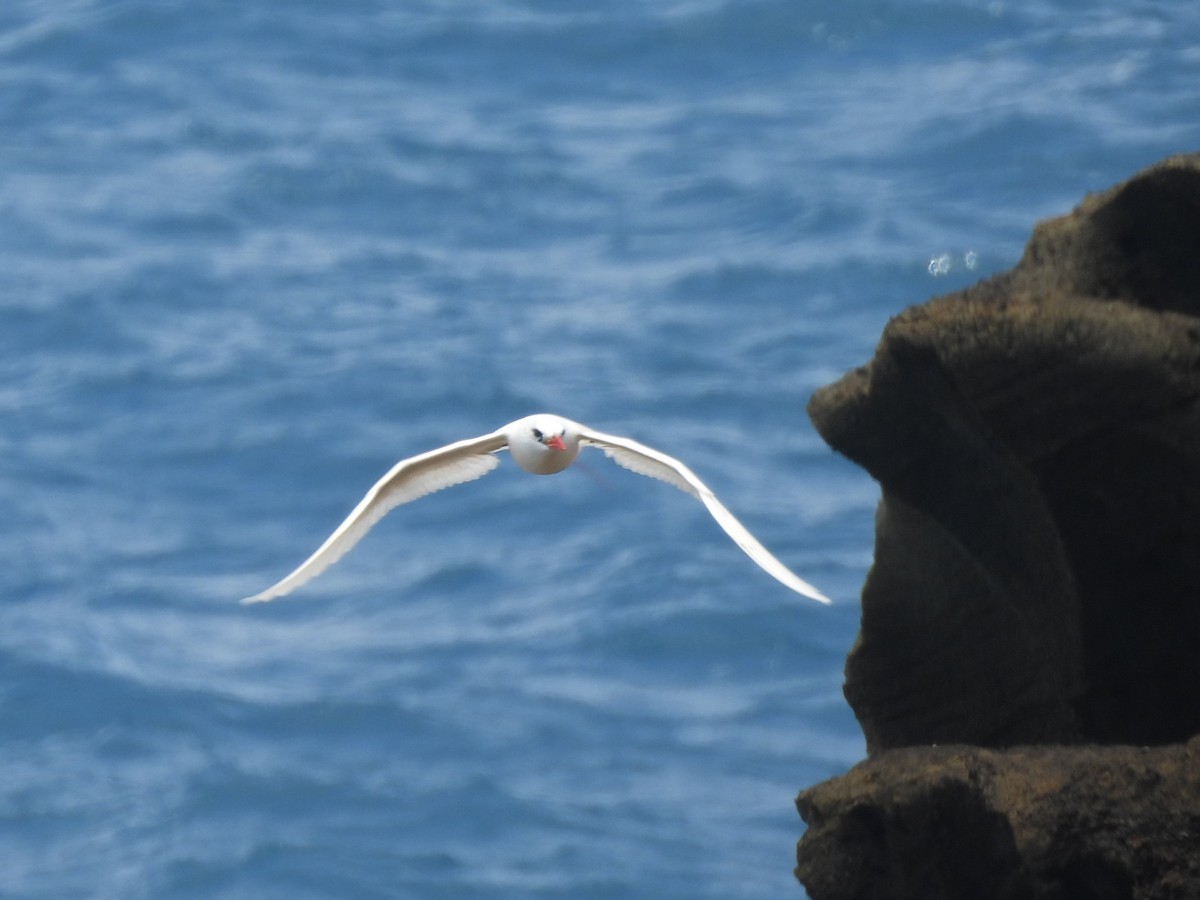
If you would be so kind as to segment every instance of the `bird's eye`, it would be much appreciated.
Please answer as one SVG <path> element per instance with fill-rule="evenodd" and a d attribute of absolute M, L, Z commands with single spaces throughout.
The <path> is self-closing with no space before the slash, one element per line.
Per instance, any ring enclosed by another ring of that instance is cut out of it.
<path fill-rule="evenodd" d="M 544 438 L 543 432 L 536 427 L 532 429 L 532 433 L 536 440 L 540 441 Z"/>

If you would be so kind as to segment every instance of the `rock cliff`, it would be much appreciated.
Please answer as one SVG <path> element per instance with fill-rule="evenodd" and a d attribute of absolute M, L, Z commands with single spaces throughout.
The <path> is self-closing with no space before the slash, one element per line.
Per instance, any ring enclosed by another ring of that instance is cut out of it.
<path fill-rule="evenodd" d="M 874 563 L 862 593 L 862 629 L 847 661 L 845 693 L 864 730 L 870 758 L 846 776 L 804 791 L 797 803 L 810 827 L 799 845 L 797 873 L 815 899 L 889 897 L 1200 897 L 1200 871 L 1180 861 L 1200 858 L 1200 750 L 1184 743 L 1200 731 L 1200 158 L 1199 154 L 1171 158 L 1108 191 L 1088 197 L 1071 215 L 1038 224 L 1020 263 L 1010 272 L 904 312 L 888 323 L 871 363 L 814 394 L 808 411 L 823 438 L 880 482 Z"/>

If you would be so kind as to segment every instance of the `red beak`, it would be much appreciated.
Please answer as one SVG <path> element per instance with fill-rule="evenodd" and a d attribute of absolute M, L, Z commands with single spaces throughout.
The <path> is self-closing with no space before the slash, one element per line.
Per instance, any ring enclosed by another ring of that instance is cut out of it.
<path fill-rule="evenodd" d="M 561 451 L 565 450 L 566 446 L 561 435 L 555 435 L 545 440 L 545 445 L 553 449 Z"/>

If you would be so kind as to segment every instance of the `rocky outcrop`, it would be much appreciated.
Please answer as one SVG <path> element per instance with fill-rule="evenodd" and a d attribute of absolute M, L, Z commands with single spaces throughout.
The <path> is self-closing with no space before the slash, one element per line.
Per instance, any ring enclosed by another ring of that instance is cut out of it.
<path fill-rule="evenodd" d="M 1200 874 L 1200 738 L 1183 745 L 1153 748 L 1032 748 L 997 751 L 965 746 L 887 751 L 855 767 L 847 775 L 805 791 L 797 801 L 808 826 L 797 872 L 814 899 L 917 898 L 924 900 L 1033 900 L 1037 898 L 1086 898 L 1106 900 L 1133 898 L 1196 898 Z"/>
<path fill-rule="evenodd" d="M 815 394 L 808 410 L 823 438 L 879 480 L 882 496 L 877 515 L 875 561 L 863 591 L 861 632 L 847 662 L 845 693 L 866 734 L 872 785 L 888 785 L 891 749 L 957 743 L 989 748 L 1041 745 L 1045 784 L 1101 764 L 1096 754 L 1135 752 L 1122 745 L 1180 745 L 1200 730 L 1200 155 L 1172 158 L 1105 193 L 1088 197 L 1071 215 L 1039 224 L 1018 267 L 969 289 L 908 310 L 889 322 L 872 362 Z M 1017 827 L 1025 806 L 1006 775 L 999 791 L 1016 805 L 1000 803 L 981 786 L 991 772 L 1007 772 L 1003 756 L 976 757 L 962 749 L 950 782 L 931 776 L 911 782 L 911 790 L 944 791 L 947 814 L 1011 835 L 1001 869 L 1019 896 L 1074 896 L 1021 891 L 1040 884 L 1029 848 L 1059 846 L 1020 830 L 1087 820 L 1087 815 L 1040 815 Z M 888 815 L 863 811 L 826 785 L 801 795 L 811 829 L 800 845 L 801 873 L 820 870 L 813 855 L 837 852 L 829 834 L 851 835 L 855 854 L 889 836 Z M 1115 755 L 1106 775 L 1122 790 L 1155 764 L 1124 766 Z M 809 885 L 814 897 L 933 896 L 927 893 L 836 893 Z M 944 861 L 953 855 L 916 834 L 909 841 Z M 857 816 L 879 827 L 841 828 L 838 815 Z M 1200 820 L 1191 819 L 1190 841 L 1200 858 Z M 946 751 L 917 751 L 934 767 Z M 1183 786 L 1200 810 L 1195 777 Z M 1143 831 L 1143 842 L 1157 847 L 1159 835 Z"/>

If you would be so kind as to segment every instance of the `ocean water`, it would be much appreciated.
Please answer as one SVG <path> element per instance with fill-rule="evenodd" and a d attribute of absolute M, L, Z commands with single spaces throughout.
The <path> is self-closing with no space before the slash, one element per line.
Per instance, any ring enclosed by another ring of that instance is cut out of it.
<path fill-rule="evenodd" d="M 1016 263 L 1032 225 L 1168 154 L 1200 148 L 1200 7 L 1163 0 L 977 2 L 718 0 L 236 2 L 232 0 L 8 0 L 0 12 L 0 897 L 13 898 L 771 898 L 804 896 L 790 869 L 803 826 L 791 802 L 799 789 L 845 770 L 863 755 L 862 736 L 840 693 L 842 664 L 858 626 L 858 591 L 871 561 L 875 484 L 821 442 L 803 412 L 812 391 L 866 360 L 890 315 Z M 756 569 L 687 495 L 614 467 L 598 453 L 555 479 L 531 478 L 507 461 L 489 477 L 397 509 L 343 562 L 293 596 L 254 608 L 237 604 L 298 564 L 395 460 L 547 409 L 681 456 L 781 559 L 836 600 L 826 608 L 797 597 Z"/>

